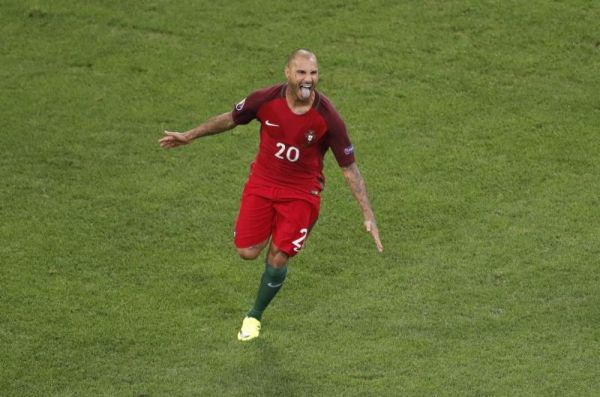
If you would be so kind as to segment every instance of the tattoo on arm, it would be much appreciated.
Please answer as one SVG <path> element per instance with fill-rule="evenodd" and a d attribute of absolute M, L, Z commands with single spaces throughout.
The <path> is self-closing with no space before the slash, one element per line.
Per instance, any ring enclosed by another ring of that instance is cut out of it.
<path fill-rule="evenodd" d="M 355 162 L 349 166 L 341 168 L 351 191 L 354 196 L 358 202 L 366 218 L 367 217 L 374 217 L 367 194 L 366 187 L 364 180 Z"/>
<path fill-rule="evenodd" d="M 369 233 L 370 232 L 375 242 L 379 252 L 383 252 L 383 246 L 380 239 L 378 229 L 376 224 L 375 217 L 370 205 L 364 181 L 357 166 L 355 163 L 347 167 L 343 167 L 343 172 L 350 189 L 358 202 L 363 212 L 364 221 L 364 225 Z"/>

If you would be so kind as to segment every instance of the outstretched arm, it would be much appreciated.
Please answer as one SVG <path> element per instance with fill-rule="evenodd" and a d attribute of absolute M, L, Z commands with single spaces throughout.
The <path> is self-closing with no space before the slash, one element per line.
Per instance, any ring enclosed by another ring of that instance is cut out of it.
<path fill-rule="evenodd" d="M 380 238 L 374 214 L 371 208 L 366 189 L 365 182 L 355 162 L 349 166 L 341 168 L 352 193 L 361 207 L 363 213 L 365 229 L 372 235 L 379 252 L 383 252 L 383 247 Z"/>
<path fill-rule="evenodd" d="M 229 112 L 213 117 L 196 127 L 188 131 L 181 133 L 180 132 L 164 131 L 165 136 L 159 140 L 160 146 L 164 148 L 172 148 L 187 144 L 193 140 L 200 137 L 217 134 L 234 128 L 236 125 L 233 119 L 232 112 Z"/>

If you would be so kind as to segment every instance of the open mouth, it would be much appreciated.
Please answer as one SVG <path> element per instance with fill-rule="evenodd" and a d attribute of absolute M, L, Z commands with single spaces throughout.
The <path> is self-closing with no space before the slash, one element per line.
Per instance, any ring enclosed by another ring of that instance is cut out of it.
<path fill-rule="evenodd" d="M 300 86 L 300 90 L 301 98 L 304 99 L 308 99 L 310 96 L 311 91 L 312 87 L 312 84 L 306 83 L 302 83 Z"/>

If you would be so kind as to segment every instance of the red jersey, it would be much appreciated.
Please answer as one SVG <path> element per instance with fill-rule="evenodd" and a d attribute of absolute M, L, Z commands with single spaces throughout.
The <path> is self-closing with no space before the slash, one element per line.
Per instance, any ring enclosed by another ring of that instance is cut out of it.
<path fill-rule="evenodd" d="M 296 188 L 313 193 L 321 191 L 324 185 L 323 164 L 324 155 L 330 147 L 340 167 L 350 166 L 354 161 L 354 151 L 346 130 L 345 124 L 332 104 L 325 96 L 316 91 L 313 105 L 309 111 L 301 115 L 295 114 L 288 106 L 285 95 L 287 84 L 280 84 L 255 91 L 233 107 L 233 119 L 236 124 L 246 124 L 255 118 L 261 123 L 259 150 L 251 169 L 251 175 L 271 183 Z"/>

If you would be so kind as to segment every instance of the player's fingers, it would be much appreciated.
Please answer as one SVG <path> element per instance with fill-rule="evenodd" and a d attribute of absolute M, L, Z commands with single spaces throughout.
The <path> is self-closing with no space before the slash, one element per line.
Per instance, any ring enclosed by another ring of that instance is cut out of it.
<path fill-rule="evenodd" d="M 163 141 L 165 142 L 161 142 L 160 145 L 163 148 L 175 148 L 179 146 L 180 144 L 179 142 L 175 141 Z"/>
<path fill-rule="evenodd" d="M 185 133 L 183 133 L 172 131 L 168 131 L 166 130 L 164 131 L 165 135 L 163 138 L 168 140 L 172 142 L 177 146 L 184 144 L 188 144 L 189 140 Z"/>
<path fill-rule="evenodd" d="M 371 233 L 373 237 L 377 247 L 378 251 L 381 252 L 383 251 L 383 246 L 380 240 L 379 234 L 377 229 L 373 229 Z"/>
<path fill-rule="evenodd" d="M 164 136 L 159 140 L 170 140 L 175 138 L 176 133 L 169 131 L 165 130 L 164 132 Z"/>
<path fill-rule="evenodd" d="M 180 137 L 181 134 L 179 132 L 169 131 L 165 130 L 164 132 L 165 136 L 161 139 L 163 139 L 171 141 L 179 141 L 181 140 Z"/>
<path fill-rule="evenodd" d="M 379 251 L 381 251 L 383 247 L 382 246 L 379 235 L 379 233 L 378 229 L 376 225 L 371 225 L 370 232 L 376 244 Z"/>
<path fill-rule="evenodd" d="M 383 246 L 380 240 L 379 233 L 377 226 L 373 221 L 368 220 L 364 222 L 365 227 L 367 231 L 371 234 L 376 244 L 378 251 L 381 252 L 383 251 Z"/>
<path fill-rule="evenodd" d="M 172 142 L 172 138 L 170 137 L 164 137 L 160 139 L 159 142 L 161 145 L 162 146 L 166 146 L 171 144 Z"/>

